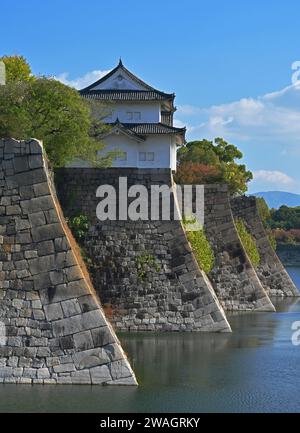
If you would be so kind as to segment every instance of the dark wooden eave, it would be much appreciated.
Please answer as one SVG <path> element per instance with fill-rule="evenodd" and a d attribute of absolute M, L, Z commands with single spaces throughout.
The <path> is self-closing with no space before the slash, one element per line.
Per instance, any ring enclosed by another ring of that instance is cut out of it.
<path fill-rule="evenodd" d="M 130 130 L 139 135 L 163 134 L 177 134 L 184 135 L 186 131 L 186 128 L 179 128 L 167 125 L 168 124 L 158 123 L 122 123 L 122 124 L 125 128 Z"/>
<path fill-rule="evenodd" d="M 169 94 L 155 90 L 146 90 L 148 91 L 140 90 L 128 90 L 116 89 L 118 90 L 110 89 L 88 90 L 87 92 L 85 89 L 80 91 L 80 93 L 83 98 L 96 100 L 107 101 L 164 101 L 166 100 L 173 101 L 175 96 L 174 94 Z"/>

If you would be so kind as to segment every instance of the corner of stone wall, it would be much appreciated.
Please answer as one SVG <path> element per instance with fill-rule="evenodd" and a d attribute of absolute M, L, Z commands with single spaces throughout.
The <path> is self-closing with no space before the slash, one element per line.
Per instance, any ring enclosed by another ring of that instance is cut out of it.
<path fill-rule="evenodd" d="M 204 225 L 206 234 L 215 254 L 215 264 L 209 276 L 216 293 L 220 301 L 226 310 L 249 310 L 274 311 L 275 309 L 269 297 L 261 283 L 243 247 L 237 231 L 231 210 L 228 191 L 226 185 L 205 185 L 204 200 L 205 198 L 205 221 Z"/>
<path fill-rule="evenodd" d="M 136 379 L 124 352 L 111 326 L 105 317 L 98 299 L 84 274 L 85 272 L 71 235 L 68 231 L 50 183 L 41 145 L 37 140 L 21 141 L 9 139 L 0 141 L 0 182 L 2 193 L 0 208 L 1 249 L 0 256 L 1 279 L 0 300 L 0 320 L 6 333 L 0 347 L 0 381 L 8 383 L 59 384 L 102 384 L 137 385 Z"/>
<path fill-rule="evenodd" d="M 260 256 L 260 263 L 256 270 L 256 272 L 266 292 L 272 296 L 300 296 L 300 294 L 298 290 L 285 269 L 276 253 L 271 246 L 269 240 L 258 211 L 256 197 L 252 196 L 242 196 L 231 200 L 231 207 L 234 216 L 242 218 L 247 228 L 254 238 L 255 239 Z"/>

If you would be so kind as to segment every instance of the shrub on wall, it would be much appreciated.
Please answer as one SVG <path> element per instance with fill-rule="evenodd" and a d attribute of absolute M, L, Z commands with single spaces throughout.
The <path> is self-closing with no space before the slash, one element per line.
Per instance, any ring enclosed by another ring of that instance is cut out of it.
<path fill-rule="evenodd" d="M 87 216 L 83 215 L 84 214 L 80 214 L 71 218 L 66 218 L 67 223 L 72 232 L 72 233 L 75 238 L 77 242 L 80 242 L 88 232 L 90 224 L 88 219 Z"/>
<path fill-rule="evenodd" d="M 141 254 L 136 258 L 136 263 L 138 279 L 142 281 L 145 281 L 147 277 L 149 271 L 153 271 L 158 272 L 160 271 L 160 267 L 154 256 L 150 253 L 146 252 Z"/>
<path fill-rule="evenodd" d="M 260 254 L 259 254 L 255 240 L 251 234 L 248 231 L 243 220 L 240 218 L 235 219 L 235 224 L 240 238 L 243 246 L 253 266 L 256 267 L 259 265 L 260 261 Z"/>
<path fill-rule="evenodd" d="M 268 238 L 271 246 L 274 251 L 276 251 L 277 245 L 276 239 L 275 238 L 272 233 L 273 232 L 269 232 L 268 234 Z"/>
<path fill-rule="evenodd" d="M 190 231 L 186 230 L 186 234 L 187 238 L 191 245 L 194 254 L 199 266 L 204 272 L 208 273 L 212 270 L 214 263 L 214 259 L 215 259 L 213 251 L 208 241 L 203 228 L 199 227 L 196 231 Z M 189 219 L 184 219 L 183 222 L 184 227 L 187 228 L 188 225 L 195 223 L 195 220 Z"/>

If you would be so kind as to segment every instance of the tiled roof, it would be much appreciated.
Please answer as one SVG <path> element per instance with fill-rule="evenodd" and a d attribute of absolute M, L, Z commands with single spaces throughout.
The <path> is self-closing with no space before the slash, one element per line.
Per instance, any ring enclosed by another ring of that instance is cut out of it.
<path fill-rule="evenodd" d="M 180 144 L 185 144 L 185 136 L 186 128 L 178 128 L 164 124 L 160 123 L 122 123 L 117 120 L 116 122 L 109 124 L 111 128 L 108 132 L 102 135 L 102 138 L 108 135 L 115 133 L 118 129 L 125 134 L 134 138 L 138 141 L 145 141 L 146 137 L 144 136 L 155 134 L 153 135 L 166 134 L 173 134 L 177 136 L 177 139 Z"/>
<path fill-rule="evenodd" d="M 164 124 L 160 123 L 122 123 L 122 124 L 126 129 L 130 130 L 138 135 L 159 134 L 185 134 L 186 130 L 186 128 L 178 128 Z"/>
<path fill-rule="evenodd" d="M 86 89 L 80 91 L 81 96 L 88 99 L 91 99 L 107 101 L 118 101 L 122 100 L 127 101 L 131 100 L 140 101 L 173 100 L 175 96 L 174 94 L 169 94 L 155 90 L 145 90 L 147 91 L 139 90 L 116 90 L 112 89 L 98 90 L 84 90 Z"/>

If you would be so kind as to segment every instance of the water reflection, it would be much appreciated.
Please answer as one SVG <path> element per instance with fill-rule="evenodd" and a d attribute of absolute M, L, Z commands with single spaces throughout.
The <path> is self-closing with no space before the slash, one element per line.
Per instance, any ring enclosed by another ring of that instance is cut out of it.
<path fill-rule="evenodd" d="M 171 412 L 182 411 L 186 412 L 243 411 L 300 411 L 299 379 L 298 370 L 300 359 L 300 347 L 291 345 L 291 325 L 294 320 L 300 320 L 300 299 L 276 300 L 277 313 L 247 313 L 229 314 L 229 320 L 234 333 L 214 334 L 205 333 L 133 334 L 121 334 L 120 338 L 124 348 L 132 362 L 140 383 L 138 388 L 126 387 L 52 386 L 0 385 L 0 411 L 37 411 L 154 412 Z M 298 275 L 300 283 L 300 270 Z"/>

